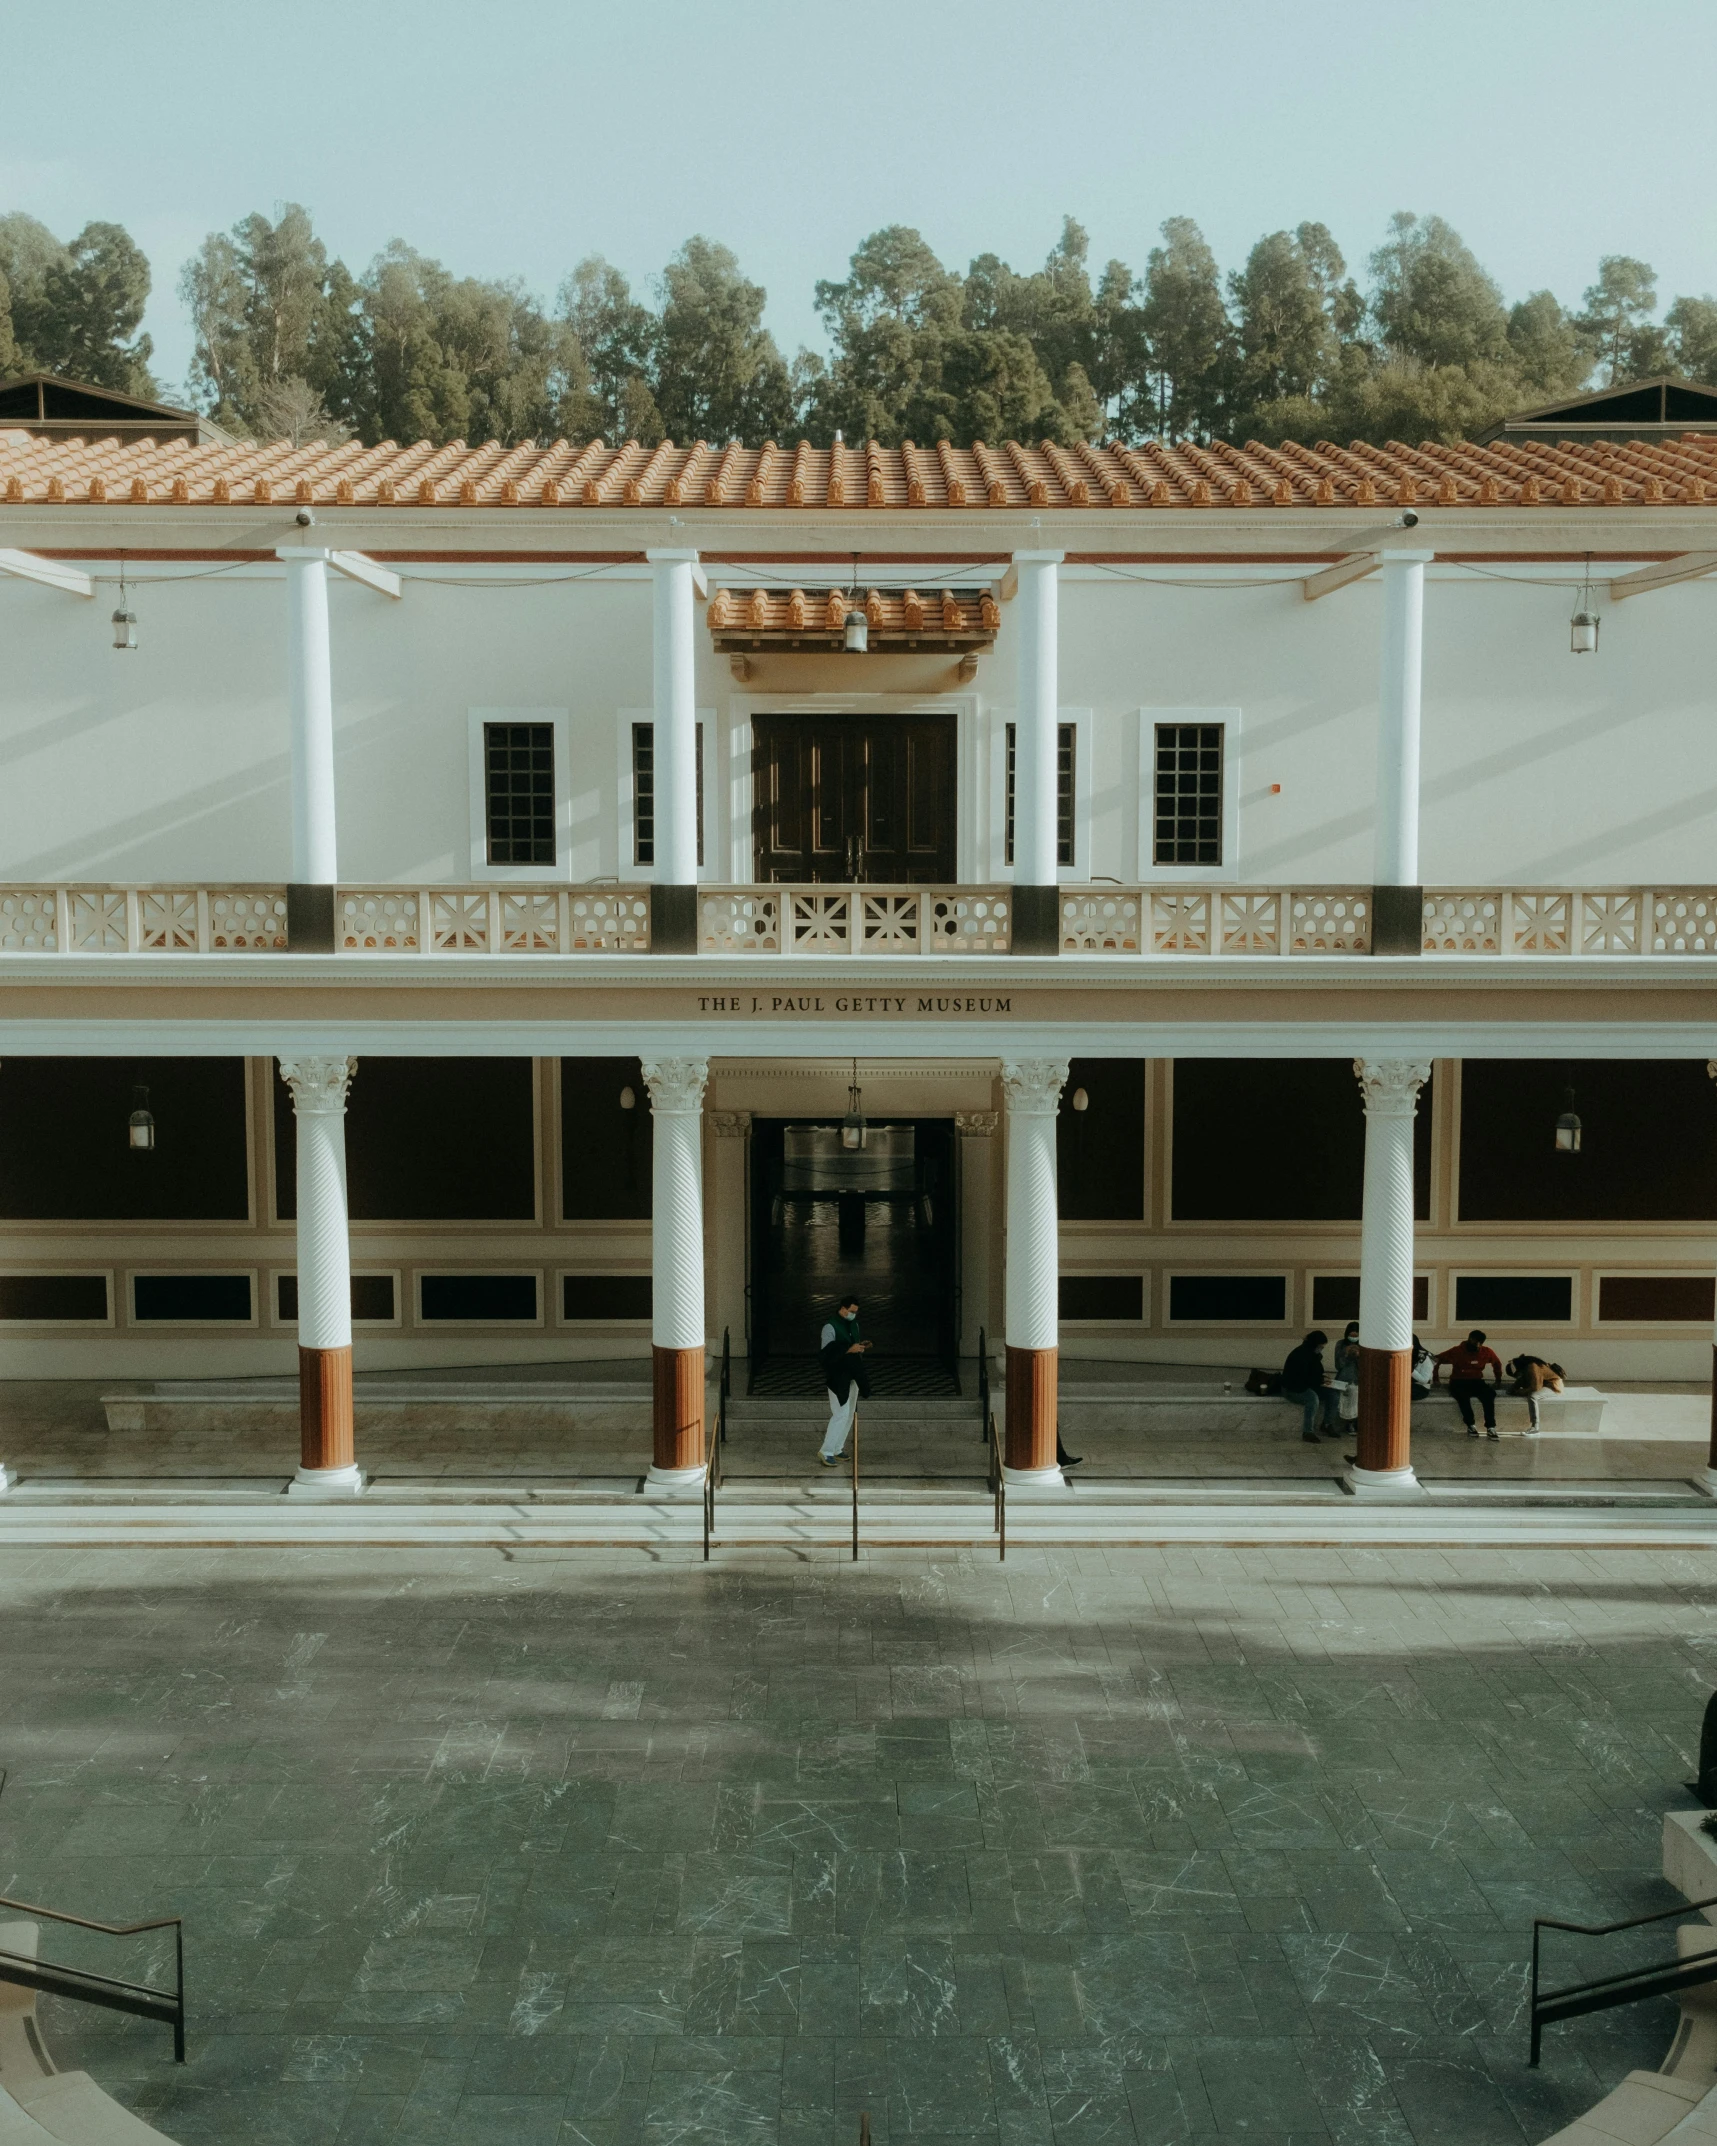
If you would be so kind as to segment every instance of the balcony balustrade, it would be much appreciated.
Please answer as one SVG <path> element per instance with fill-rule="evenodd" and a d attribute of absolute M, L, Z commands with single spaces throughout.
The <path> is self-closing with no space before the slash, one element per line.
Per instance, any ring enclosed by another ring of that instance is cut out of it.
<path fill-rule="evenodd" d="M 1010 887 L 824 886 L 701 887 L 698 942 L 705 957 L 762 960 L 832 957 L 994 955 L 1010 951 Z M 1372 891 L 1361 887 L 1093 886 L 1067 887 L 1061 901 L 1061 952 L 1087 957 L 1283 957 L 1369 953 Z M 335 898 L 336 951 L 345 956 L 462 954 L 495 956 L 626 955 L 650 950 L 649 888 L 647 886 L 340 887 Z M 1717 888 L 1429 889 L 1424 896 L 1423 951 L 1426 956 L 1649 957 L 1717 954 Z M 285 886 L 32 886 L 0 887 L 0 954 L 96 955 L 265 954 L 289 951 Z"/>

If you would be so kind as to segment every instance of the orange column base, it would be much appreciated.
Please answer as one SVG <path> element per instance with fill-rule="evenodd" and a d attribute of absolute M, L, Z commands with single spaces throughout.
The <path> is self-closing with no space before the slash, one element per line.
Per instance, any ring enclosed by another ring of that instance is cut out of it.
<path fill-rule="evenodd" d="M 1058 1404 L 1058 1348 L 1029 1348 L 1006 1347 L 1006 1420 L 1005 1465 L 1010 1472 L 1060 1478 L 1056 1464 Z"/>
<path fill-rule="evenodd" d="M 1355 1474 L 1380 1479 L 1380 1487 L 1411 1487 L 1413 1480 L 1410 1449 L 1411 1349 L 1383 1350 L 1360 1346 L 1359 1408 Z"/>
<path fill-rule="evenodd" d="M 657 1345 L 652 1348 L 653 1474 L 703 1469 L 705 1462 L 704 1410 L 705 1402 L 705 1361 L 703 1348 L 675 1349 Z"/>
<path fill-rule="evenodd" d="M 355 1463 L 352 1350 L 350 1345 L 334 1348 L 299 1347 L 300 1465 L 290 1489 L 297 1493 L 348 1494 L 362 1490 L 363 1478 Z"/>

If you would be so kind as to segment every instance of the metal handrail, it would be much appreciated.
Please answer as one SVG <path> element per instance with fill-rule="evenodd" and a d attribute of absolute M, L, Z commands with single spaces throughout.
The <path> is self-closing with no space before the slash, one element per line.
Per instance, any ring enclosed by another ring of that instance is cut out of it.
<path fill-rule="evenodd" d="M 978 1342 L 978 1394 L 979 1434 L 981 1443 L 987 1435 L 986 1427 L 990 1411 L 990 1385 L 987 1348 L 987 1336 L 984 1328 L 980 1327 Z"/>
<path fill-rule="evenodd" d="M 731 1364 L 730 1329 L 724 1328 L 718 1390 L 718 1403 L 716 1435 L 706 1439 L 707 1447 L 703 1489 L 703 1542 L 702 1561 L 708 1562 L 714 1525 L 716 1491 L 722 1486 L 722 1450 L 727 1438 L 728 1401 L 731 1388 Z"/>
<path fill-rule="evenodd" d="M 1000 1440 L 993 1411 L 987 1417 L 987 1434 L 991 1489 L 994 1502 L 994 1529 L 998 1537 L 999 1561 L 1006 1561 L 1006 1483 L 1001 1454 Z"/>
<path fill-rule="evenodd" d="M 170 1928 L 174 1931 L 175 1985 L 172 1992 L 87 1970 L 0 1951 L 0 1982 L 61 1996 L 142 2017 L 156 2019 L 174 2027 L 175 2062 L 185 2062 L 185 2015 L 182 1918 L 174 1915 L 128 1925 L 111 1925 L 0 1895 L 0 1908 L 109 1936 L 124 1937 Z"/>
<path fill-rule="evenodd" d="M 855 1393 L 850 1431 L 851 1446 L 852 1518 L 852 1562 L 858 1562 L 860 1553 L 859 1534 L 859 1417 L 858 1398 Z"/>
<path fill-rule="evenodd" d="M 1717 1895 L 1707 1899 L 1683 1903 L 1666 1910 L 1600 1926 L 1586 1926 L 1554 1918 L 1535 1918 L 1533 1924 L 1529 2001 L 1531 2067 L 1538 2063 L 1543 2026 L 1654 1996 L 1666 1995 L 1717 1981 L 1717 1950 L 1685 1959 L 1624 1970 L 1539 1994 L 1540 1932 L 1551 1929 L 1591 1937 L 1606 1937 L 1717 1907 Z"/>

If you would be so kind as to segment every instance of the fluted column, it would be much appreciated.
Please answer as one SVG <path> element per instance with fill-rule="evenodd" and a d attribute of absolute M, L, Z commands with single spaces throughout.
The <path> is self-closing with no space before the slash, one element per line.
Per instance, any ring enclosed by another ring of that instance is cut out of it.
<path fill-rule="evenodd" d="M 1377 805 L 1372 928 L 1373 953 L 1417 955 L 1421 950 L 1423 901 L 1419 857 L 1422 620 L 1425 565 L 1435 556 L 1430 550 L 1392 550 L 1382 553 L 1383 613 L 1377 766 Z"/>
<path fill-rule="evenodd" d="M 1005 1298 L 1007 1408 L 1005 1470 L 1010 1488 L 1058 1490 L 1067 1486 L 1055 1462 L 1057 1438 L 1059 1229 L 1056 1172 L 1056 1122 L 1060 1094 L 1069 1070 L 1066 1060 L 1035 1060 L 1003 1064 L 1002 1079 L 1007 1108 L 1007 1227 Z"/>
<path fill-rule="evenodd" d="M 1058 675 L 1058 572 L 1064 553 L 1034 550 L 1016 553 L 1018 656 L 1015 746 L 1012 951 L 1025 954 L 1054 954 L 1060 949 L 1057 821 L 1059 702 Z"/>
<path fill-rule="evenodd" d="M 653 1458 L 647 1481 L 655 1491 L 700 1495 L 704 1471 L 705 1299 L 702 1175 L 702 1106 L 709 1065 L 705 1058 L 643 1060 L 642 1074 L 650 1095 L 653 1116 L 652 1221 Z"/>
<path fill-rule="evenodd" d="M 697 786 L 694 601 L 701 579 L 696 550 L 655 548 L 647 553 L 653 576 L 654 780 L 654 856 L 651 891 L 651 944 L 654 952 L 696 952 Z"/>
<path fill-rule="evenodd" d="M 288 941 L 293 951 L 332 951 L 334 946 L 334 890 L 337 877 L 335 767 L 326 548 L 291 546 L 276 551 L 287 570 L 288 630 L 288 688 L 291 746 L 292 859 L 288 895 Z"/>
<path fill-rule="evenodd" d="M 1355 1491 L 1413 1490 L 1417 1485 L 1410 1458 L 1410 1424 L 1414 1257 L 1414 1121 L 1419 1091 L 1432 1072 L 1429 1061 L 1355 1061 L 1354 1069 L 1365 1103 L 1365 1144 L 1360 1301 L 1360 1385 L 1356 1459 L 1349 1474 Z"/>
<path fill-rule="evenodd" d="M 301 1456 L 290 1492 L 300 1495 L 351 1495 L 363 1490 L 363 1477 L 355 1462 L 353 1418 L 350 1254 L 344 1129 L 347 1091 L 358 1066 L 354 1058 L 280 1059 L 280 1072 L 292 1093 L 296 1127 L 296 1228 Z"/>

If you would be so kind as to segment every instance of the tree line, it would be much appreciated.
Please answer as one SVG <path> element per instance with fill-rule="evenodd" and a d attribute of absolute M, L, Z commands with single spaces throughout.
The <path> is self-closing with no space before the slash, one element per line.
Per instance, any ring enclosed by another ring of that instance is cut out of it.
<path fill-rule="evenodd" d="M 688 238 L 646 297 L 600 255 L 579 262 L 548 305 L 519 280 L 461 277 L 397 239 L 356 275 L 329 253 L 300 205 L 211 234 L 181 271 L 178 288 L 193 321 L 196 353 L 183 396 L 237 436 L 498 442 L 604 439 L 883 441 L 1212 439 L 1452 440 L 1472 436 L 1509 411 L 1601 384 L 1671 370 L 1717 386 L 1717 299 L 1677 296 L 1659 319 L 1655 272 L 1632 256 L 1604 256 L 1576 312 L 1542 289 L 1511 304 L 1456 231 L 1440 217 L 1397 212 L 1359 280 L 1321 222 L 1268 233 L 1225 275 L 1194 220 L 1167 219 L 1139 274 L 1117 259 L 1094 271 L 1084 230 L 1069 217 L 1041 269 L 1018 272 L 992 253 L 952 270 L 913 228 L 891 224 L 860 243 L 843 279 L 815 285 L 829 352 L 784 356 L 764 322 L 766 295 L 723 244 Z M 64 243 L 32 217 L 0 216 L 0 375 L 36 367 L 151 397 L 159 392 L 140 325 L 152 281 L 148 260 L 119 224 L 93 223 Z"/>

